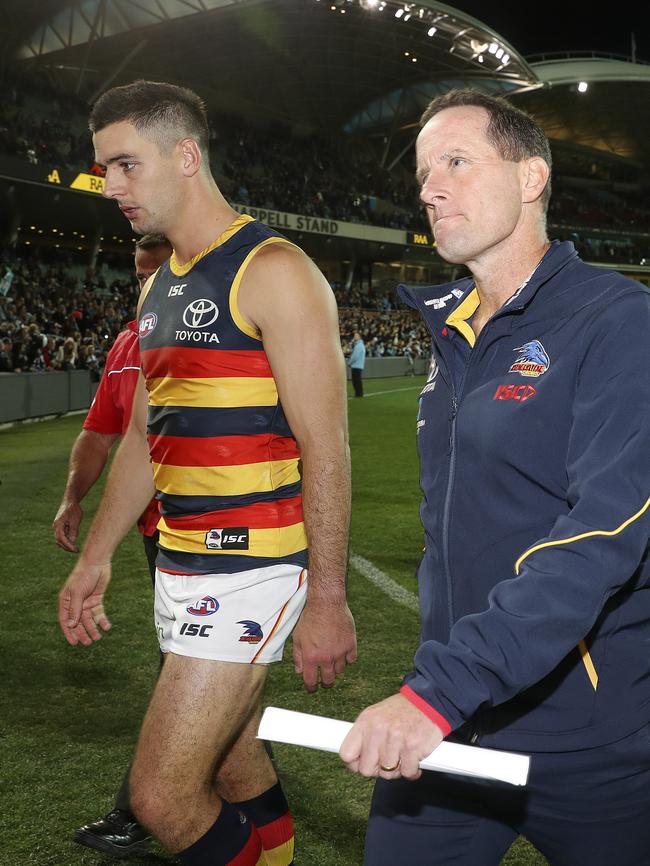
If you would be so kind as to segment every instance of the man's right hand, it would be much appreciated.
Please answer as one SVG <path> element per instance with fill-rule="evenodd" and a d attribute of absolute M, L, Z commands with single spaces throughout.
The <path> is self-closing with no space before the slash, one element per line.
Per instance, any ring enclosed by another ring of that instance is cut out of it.
<path fill-rule="evenodd" d="M 64 499 L 60 505 L 52 525 L 55 540 L 58 546 L 70 552 L 78 552 L 77 540 L 79 533 L 79 529 L 83 516 L 83 512 L 78 502 Z"/>
<path fill-rule="evenodd" d="M 111 627 L 111 623 L 106 616 L 103 605 L 104 594 L 111 577 L 110 563 L 99 565 L 91 565 L 79 560 L 59 593 L 59 622 L 67 642 L 74 646 L 80 643 L 87 647 L 102 638 L 97 626 L 107 632 Z"/>

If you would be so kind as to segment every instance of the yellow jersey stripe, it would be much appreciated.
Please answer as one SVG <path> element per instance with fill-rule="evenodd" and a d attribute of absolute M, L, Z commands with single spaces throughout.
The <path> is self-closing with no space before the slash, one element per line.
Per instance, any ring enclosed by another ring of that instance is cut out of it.
<path fill-rule="evenodd" d="M 192 378 L 177 378 L 167 377 L 148 380 L 149 406 L 179 406 L 209 408 L 235 408 L 263 406 L 275 406 L 278 401 L 278 393 L 274 379 L 270 377 L 241 377 Z"/>
<path fill-rule="evenodd" d="M 569 544 L 577 541 L 596 536 L 611 537 L 618 535 L 628 526 L 643 515 L 650 507 L 650 497 L 641 508 L 614 530 L 594 530 L 564 539 L 559 539 L 541 543 L 530 548 L 521 555 L 515 564 L 515 573 L 519 575 L 521 565 L 527 557 L 544 548 Z M 598 675 L 585 642 L 581 640 L 578 648 L 584 665 L 594 690 L 598 688 Z"/>
<path fill-rule="evenodd" d="M 629 518 L 624 521 L 620 526 L 613 530 L 594 530 L 564 539 L 559 539 L 541 543 L 530 548 L 521 555 L 515 564 L 515 573 L 518 575 L 520 571 L 520 567 L 524 560 L 537 551 L 549 547 L 560 546 L 596 536 L 611 537 L 618 535 L 628 526 L 644 514 L 650 507 L 650 497 L 642 507 L 642 508 Z"/>
<path fill-rule="evenodd" d="M 467 320 L 476 312 L 480 303 L 480 299 L 476 288 L 474 288 L 456 309 L 452 311 L 446 320 L 446 324 L 461 333 L 473 348 L 476 341 L 476 335 Z"/>
<path fill-rule="evenodd" d="M 286 866 L 293 863 L 294 853 L 294 837 L 289 840 L 274 848 L 264 850 L 265 862 L 266 866 Z"/>
<path fill-rule="evenodd" d="M 138 302 L 137 309 L 136 317 L 139 322 L 141 308 L 152 286 L 154 280 L 158 272 L 159 267 L 155 272 L 148 277 L 141 291 Z"/>
<path fill-rule="evenodd" d="M 253 217 L 245 214 L 240 214 L 233 222 L 232 224 L 207 247 L 187 262 L 183 264 L 179 263 L 174 250 L 169 261 L 171 272 L 177 276 L 185 276 L 192 268 L 196 263 L 209 253 L 228 240 L 249 222 L 253 221 Z"/>
<path fill-rule="evenodd" d="M 578 646 L 579 651 L 584 665 L 594 690 L 596 690 L 598 685 L 598 675 L 587 647 L 585 641 L 581 640 Z"/>
<path fill-rule="evenodd" d="M 261 242 L 250 251 L 240 266 L 234 279 L 230 290 L 229 301 L 230 314 L 235 324 L 242 332 L 251 337 L 258 340 L 262 339 L 260 332 L 246 321 L 240 312 L 237 301 L 239 288 L 246 270 L 254 256 L 263 248 L 272 244 L 282 243 L 294 247 L 295 245 L 281 237 L 271 237 Z"/>
<path fill-rule="evenodd" d="M 159 521 L 160 543 L 166 549 L 205 555 L 252 556 L 280 558 L 299 552 L 307 548 L 307 539 L 304 523 L 300 523 L 286 527 L 249 530 L 249 548 L 244 550 L 231 549 L 212 550 L 205 547 L 206 531 L 191 531 L 169 530 L 163 518 Z M 214 516 L 214 528 L 219 528 L 219 516 L 217 512 Z"/>
<path fill-rule="evenodd" d="M 196 467 L 175 466 L 153 463 L 154 481 L 157 490 L 165 494 L 195 496 L 236 496 L 273 491 L 282 486 L 299 482 L 298 458 L 260 463 L 209 467 L 200 466 Z"/>

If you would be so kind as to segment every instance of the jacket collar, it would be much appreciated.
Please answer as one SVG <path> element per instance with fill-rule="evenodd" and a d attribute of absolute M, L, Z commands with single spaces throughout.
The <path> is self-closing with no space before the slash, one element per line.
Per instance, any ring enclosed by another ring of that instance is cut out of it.
<path fill-rule="evenodd" d="M 462 331 L 463 325 L 469 327 L 465 320 L 469 319 L 479 304 L 472 278 L 466 277 L 452 283 L 435 286 L 408 286 L 403 284 L 398 287 L 398 292 L 403 301 L 411 307 L 420 311 L 430 325 L 439 327 L 445 323 Z M 528 282 L 513 297 L 502 309 L 509 311 L 520 310 L 527 306 L 541 286 L 569 263 L 580 260 L 572 242 L 568 241 L 561 242 L 557 240 L 553 242 Z"/>

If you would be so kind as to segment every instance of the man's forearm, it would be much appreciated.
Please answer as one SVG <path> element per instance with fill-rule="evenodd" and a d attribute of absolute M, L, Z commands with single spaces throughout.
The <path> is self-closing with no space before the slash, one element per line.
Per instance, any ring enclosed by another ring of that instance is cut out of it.
<path fill-rule="evenodd" d="M 82 556 L 87 562 L 98 564 L 108 561 L 121 540 L 145 509 L 155 492 L 153 477 L 147 442 L 144 437 L 130 430 L 122 441 L 113 462 L 102 501 L 88 534 Z"/>
<path fill-rule="evenodd" d="M 111 434 L 104 434 L 89 430 L 82 430 L 75 442 L 70 456 L 68 476 L 64 493 L 63 500 L 79 504 L 100 476 L 106 464 L 111 448 L 118 436 Z"/>
<path fill-rule="evenodd" d="M 339 447 L 325 450 L 322 439 L 310 446 L 301 445 L 303 470 L 303 508 L 309 546 L 309 597 L 325 601 L 337 602 L 345 600 L 351 497 L 350 458 L 348 443 L 342 439 Z"/>

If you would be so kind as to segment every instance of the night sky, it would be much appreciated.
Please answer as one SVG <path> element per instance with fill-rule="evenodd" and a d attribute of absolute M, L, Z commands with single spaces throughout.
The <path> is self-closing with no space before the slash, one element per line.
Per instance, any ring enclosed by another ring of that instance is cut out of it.
<path fill-rule="evenodd" d="M 631 54 L 631 32 L 635 33 L 638 60 L 650 61 L 650 10 L 646 0 L 621 0 L 608 6 L 596 2 L 544 0 L 536 2 L 499 2 L 495 0 L 459 0 L 455 2 L 447 0 L 449 5 L 466 12 L 490 26 L 506 39 L 524 56 L 543 52 L 588 50 L 627 55 Z M 607 13 L 599 14 L 596 10 L 597 5 L 607 9 Z"/>

